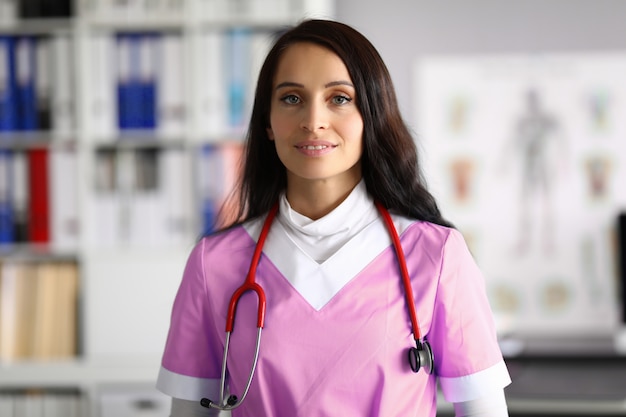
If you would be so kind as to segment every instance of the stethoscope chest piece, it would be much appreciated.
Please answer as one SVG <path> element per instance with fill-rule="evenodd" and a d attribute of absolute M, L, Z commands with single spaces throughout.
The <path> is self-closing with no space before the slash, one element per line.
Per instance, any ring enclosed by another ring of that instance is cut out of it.
<path fill-rule="evenodd" d="M 417 342 L 417 347 L 411 347 L 408 352 L 408 357 L 410 366 L 412 370 L 416 373 L 422 368 L 429 375 L 433 373 L 434 369 L 434 359 L 431 346 L 427 341 Z"/>

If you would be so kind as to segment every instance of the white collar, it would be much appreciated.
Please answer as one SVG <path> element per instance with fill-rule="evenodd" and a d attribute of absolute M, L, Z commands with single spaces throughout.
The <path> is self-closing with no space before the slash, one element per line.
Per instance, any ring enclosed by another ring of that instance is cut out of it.
<path fill-rule="evenodd" d="M 313 259 L 321 264 L 359 232 L 378 217 L 372 198 L 367 192 L 364 180 L 361 180 L 344 201 L 332 211 L 320 219 L 313 220 L 293 210 L 283 193 L 281 197 L 279 214 L 277 220 L 282 224 L 291 240 L 302 250 Z"/>
<path fill-rule="evenodd" d="M 297 231 L 306 235 L 319 237 L 330 236 L 339 233 L 346 232 L 356 222 L 352 221 L 361 217 L 369 210 L 373 204 L 373 200 L 367 193 L 365 184 L 362 179 L 341 204 L 332 211 L 323 217 L 317 220 L 313 220 L 293 210 L 284 193 L 281 195 L 280 202 L 279 218 L 285 226 Z"/>

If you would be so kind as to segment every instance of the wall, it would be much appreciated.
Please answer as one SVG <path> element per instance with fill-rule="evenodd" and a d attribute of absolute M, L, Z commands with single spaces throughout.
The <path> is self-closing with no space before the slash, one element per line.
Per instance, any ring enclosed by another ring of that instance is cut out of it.
<path fill-rule="evenodd" d="M 336 4 L 336 18 L 355 27 L 366 35 L 378 49 L 388 66 L 395 84 L 401 108 L 406 118 L 413 114 L 412 90 L 412 65 L 415 58 L 425 54 L 452 53 L 465 53 L 569 51 L 577 51 L 626 49 L 626 26 L 623 21 L 626 14 L 626 2 L 619 0 L 479 0 L 467 1 L 457 0 L 338 0 Z"/>

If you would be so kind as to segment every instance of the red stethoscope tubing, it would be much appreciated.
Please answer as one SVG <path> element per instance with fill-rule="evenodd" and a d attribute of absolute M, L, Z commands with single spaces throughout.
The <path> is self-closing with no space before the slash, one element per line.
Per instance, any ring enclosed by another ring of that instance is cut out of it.
<path fill-rule="evenodd" d="M 378 201 L 374 203 L 382 216 L 387 226 L 388 231 L 391 237 L 396 254 L 402 278 L 406 300 L 415 340 L 418 344 L 421 343 L 421 337 L 419 324 L 416 311 L 412 288 L 404 254 L 401 244 L 399 236 L 388 210 Z"/>
<path fill-rule="evenodd" d="M 244 282 L 232 295 L 229 305 L 226 323 L 226 332 L 233 332 L 237 304 L 244 293 L 248 291 L 253 291 L 257 294 L 258 298 L 257 328 L 264 328 L 266 305 L 266 299 L 264 291 L 260 285 L 255 282 L 256 271 L 265 241 L 269 233 L 269 230 L 278 210 L 278 204 L 275 204 L 270 210 L 267 216 L 257 242 L 248 273 Z"/>

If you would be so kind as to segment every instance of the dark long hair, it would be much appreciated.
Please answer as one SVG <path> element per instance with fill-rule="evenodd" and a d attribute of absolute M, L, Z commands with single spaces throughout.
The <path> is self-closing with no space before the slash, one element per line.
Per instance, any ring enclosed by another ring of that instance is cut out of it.
<path fill-rule="evenodd" d="M 286 169 L 279 159 L 273 142 L 269 140 L 267 130 L 269 126 L 271 101 L 274 78 L 281 56 L 288 47 L 296 43 L 305 42 L 313 43 L 329 49 L 339 56 L 346 66 L 356 90 L 357 104 L 364 123 L 363 136 L 362 173 L 368 193 L 391 211 L 413 218 L 443 225 L 452 226 L 442 216 L 434 198 L 428 191 L 418 163 L 417 149 L 412 136 L 402 118 L 398 106 L 394 88 L 388 70 L 376 49 L 362 34 L 346 24 L 327 20 L 307 20 L 286 31 L 279 37 L 270 51 L 260 71 L 244 153 L 242 176 L 235 196 L 239 209 L 237 221 L 245 221 L 265 214 L 277 200 L 287 185 Z"/>

